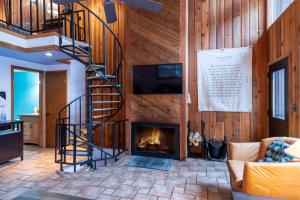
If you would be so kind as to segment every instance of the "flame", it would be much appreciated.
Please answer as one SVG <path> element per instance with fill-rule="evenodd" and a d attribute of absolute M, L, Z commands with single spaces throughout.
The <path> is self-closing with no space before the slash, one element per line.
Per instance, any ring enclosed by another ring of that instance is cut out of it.
<path fill-rule="evenodd" d="M 156 145 L 160 145 L 160 130 L 156 128 L 154 128 L 150 136 L 142 138 L 141 139 L 140 144 L 139 142 L 139 147 L 144 148 L 145 148 L 147 144 Z"/>

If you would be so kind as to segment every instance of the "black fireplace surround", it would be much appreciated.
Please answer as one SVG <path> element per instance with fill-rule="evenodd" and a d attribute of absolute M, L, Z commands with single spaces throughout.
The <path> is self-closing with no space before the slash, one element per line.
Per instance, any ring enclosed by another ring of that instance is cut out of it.
<path fill-rule="evenodd" d="M 176 159 L 179 160 L 180 158 L 180 148 L 179 125 L 177 124 L 156 123 L 150 122 L 132 122 L 131 129 L 131 151 L 132 155 L 138 155 L 155 157 Z"/>

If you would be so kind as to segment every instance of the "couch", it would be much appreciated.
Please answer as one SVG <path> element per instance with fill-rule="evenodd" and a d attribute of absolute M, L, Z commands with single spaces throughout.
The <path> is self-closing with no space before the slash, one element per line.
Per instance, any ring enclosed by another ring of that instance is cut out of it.
<path fill-rule="evenodd" d="M 227 163 L 230 175 L 230 181 L 233 192 L 241 192 L 253 195 L 294 200 L 300 199 L 300 162 L 296 160 L 286 163 L 268 163 L 256 162 L 259 160 L 264 158 L 268 146 L 274 141 L 278 139 L 282 140 L 288 144 L 292 144 L 298 140 L 297 138 L 279 137 L 281 138 L 270 138 L 264 139 L 260 142 L 242 143 L 230 143 L 228 147 L 228 161 Z"/>

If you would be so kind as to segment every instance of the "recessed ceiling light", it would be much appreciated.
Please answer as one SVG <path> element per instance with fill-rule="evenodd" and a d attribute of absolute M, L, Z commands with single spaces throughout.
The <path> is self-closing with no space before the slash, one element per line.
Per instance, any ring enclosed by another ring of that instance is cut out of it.
<path fill-rule="evenodd" d="M 45 56 L 51 57 L 54 55 L 50 52 L 48 52 L 44 54 L 47 55 Z"/>

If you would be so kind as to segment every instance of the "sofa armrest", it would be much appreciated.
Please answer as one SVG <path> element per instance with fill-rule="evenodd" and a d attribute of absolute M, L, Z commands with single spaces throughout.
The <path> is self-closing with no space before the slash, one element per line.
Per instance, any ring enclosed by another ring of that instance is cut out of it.
<path fill-rule="evenodd" d="M 252 142 L 248 143 L 230 143 L 228 148 L 229 153 L 228 155 L 229 160 L 249 161 L 257 161 L 259 156 L 260 146 L 261 143 L 259 142 Z"/>
<path fill-rule="evenodd" d="M 243 182 L 243 192 L 247 193 L 247 194 L 263 196 L 278 198 L 287 199 L 300 199 L 300 163 L 292 162 L 294 163 L 265 163 L 251 162 L 247 162 L 244 167 Z"/>

